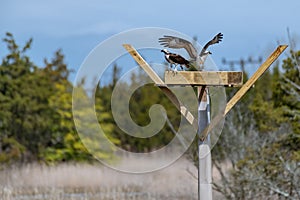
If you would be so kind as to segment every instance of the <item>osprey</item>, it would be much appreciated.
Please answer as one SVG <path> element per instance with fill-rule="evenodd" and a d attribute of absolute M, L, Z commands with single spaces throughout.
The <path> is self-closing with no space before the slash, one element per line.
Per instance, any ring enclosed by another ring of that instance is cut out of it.
<path fill-rule="evenodd" d="M 165 35 L 164 37 L 160 38 L 159 39 L 159 43 L 165 47 L 177 49 L 184 48 L 187 52 L 189 55 L 191 59 L 190 62 L 196 62 L 196 65 L 200 65 L 201 66 L 200 69 L 204 68 L 203 67 L 203 65 L 208 55 L 212 53 L 211 52 L 207 50 L 209 46 L 217 43 L 221 42 L 223 38 L 223 34 L 221 33 L 217 33 L 219 34 L 215 35 L 213 39 L 212 39 L 208 42 L 205 45 L 202 49 L 200 53 L 201 54 L 198 54 L 196 49 L 192 44 L 192 43 L 184 39 L 178 37 Z"/>
<path fill-rule="evenodd" d="M 168 63 L 170 63 L 170 67 L 172 70 L 172 66 L 174 63 L 175 67 L 175 71 L 177 71 L 177 65 L 179 64 L 181 68 L 182 69 L 183 69 L 182 65 L 187 66 L 185 67 L 189 68 L 189 61 L 185 59 L 185 58 L 178 54 L 170 53 L 167 49 L 164 49 L 160 51 L 163 52 L 165 54 L 165 58 Z"/>

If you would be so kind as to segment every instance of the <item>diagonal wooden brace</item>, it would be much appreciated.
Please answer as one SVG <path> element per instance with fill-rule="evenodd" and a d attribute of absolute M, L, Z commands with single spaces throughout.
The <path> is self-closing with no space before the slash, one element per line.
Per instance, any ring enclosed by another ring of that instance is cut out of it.
<path fill-rule="evenodd" d="M 197 130 L 198 128 L 197 120 L 192 114 L 186 107 L 183 103 L 178 100 L 176 96 L 165 84 L 149 65 L 141 56 L 136 50 L 135 48 L 128 44 L 123 44 L 124 48 L 129 52 L 134 59 L 144 70 L 152 80 L 164 93 L 171 101 L 191 125 Z"/>
<path fill-rule="evenodd" d="M 236 93 L 229 101 L 226 105 L 224 113 L 217 115 L 211 122 L 204 130 L 201 134 L 201 136 L 200 140 L 204 141 L 208 135 L 208 134 L 226 115 L 234 106 L 246 93 L 258 79 L 258 78 L 262 76 L 263 74 L 271 65 L 282 53 L 288 46 L 289 45 L 279 45 L 277 48 L 266 60 L 257 70 L 252 76 Z"/>

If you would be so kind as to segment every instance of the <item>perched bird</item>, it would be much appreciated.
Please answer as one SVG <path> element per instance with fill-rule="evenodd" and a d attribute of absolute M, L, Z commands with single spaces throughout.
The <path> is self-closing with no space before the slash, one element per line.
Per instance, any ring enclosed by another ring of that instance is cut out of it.
<path fill-rule="evenodd" d="M 177 71 L 177 65 L 179 64 L 182 70 L 184 68 L 181 66 L 187 66 L 185 67 L 189 68 L 189 61 L 185 59 L 185 58 L 178 54 L 170 53 L 167 49 L 163 49 L 163 50 L 160 51 L 163 52 L 165 54 L 165 58 L 168 63 L 170 63 L 170 67 L 172 70 L 172 66 L 174 63 L 175 67 L 175 71 Z"/>
<path fill-rule="evenodd" d="M 199 67 L 197 68 L 203 69 L 203 66 L 207 56 L 211 54 L 211 52 L 207 50 L 209 46 L 217 43 L 221 42 L 223 38 L 223 34 L 221 33 L 216 34 L 213 39 L 206 43 L 199 55 L 196 49 L 191 42 L 188 41 L 184 39 L 178 37 L 165 35 L 164 37 L 160 38 L 159 39 L 159 43 L 165 47 L 176 49 L 184 48 L 186 50 L 190 57 L 190 63 L 194 63 Z"/>

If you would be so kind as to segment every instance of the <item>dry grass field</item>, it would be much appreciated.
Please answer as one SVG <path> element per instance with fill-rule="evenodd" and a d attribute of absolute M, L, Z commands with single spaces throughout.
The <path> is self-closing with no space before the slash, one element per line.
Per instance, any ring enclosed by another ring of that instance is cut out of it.
<path fill-rule="evenodd" d="M 102 165 L 74 164 L 62 164 L 55 166 L 49 166 L 37 164 L 32 164 L 20 167 L 14 167 L 0 171 L 0 192 L 1 200 L 43 200 L 47 199 L 60 200 L 121 200 L 130 199 L 141 200 L 164 199 L 169 200 L 197 199 L 197 181 L 187 170 L 197 175 L 197 171 L 193 164 L 183 158 L 181 158 L 170 166 L 158 171 L 144 174 L 129 174 L 116 171 Z M 142 163 L 135 163 L 134 159 L 127 162 L 138 165 L 145 164 L 151 161 L 146 161 Z"/>

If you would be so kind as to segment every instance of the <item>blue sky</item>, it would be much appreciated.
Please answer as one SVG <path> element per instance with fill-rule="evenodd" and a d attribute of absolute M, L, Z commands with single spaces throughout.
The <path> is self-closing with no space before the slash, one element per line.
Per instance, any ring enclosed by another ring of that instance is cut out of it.
<path fill-rule="evenodd" d="M 211 48 L 213 59 L 217 65 L 222 65 L 221 59 L 236 60 L 243 58 L 263 56 L 265 59 L 276 47 L 278 42 L 287 44 L 287 26 L 297 41 L 300 34 L 300 11 L 300 0 L 289 0 L 285 1 L 273 0 L 261 1 L 257 0 L 199 1 L 161 1 L 156 0 L 146 1 L 129 0 L 125 1 L 91 0 L 86 1 L 80 0 L 54 0 L 48 1 L 29 0 L 25 1 L 9 0 L 2 0 L 0 8 L 0 35 L 2 39 L 7 31 L 13 33 L 18 43 L 23 44 L 32 36 L 34 42 L 29 54 L 38 65 L 42 65 L 44 57 L 50 59 L 57 49 L 61 48 L 66 57 L 67 66 L 77 71 L 85 58 L 96 45 L 113 35 L 129 29 L 147 27 L 159 27 L 172 29 L 183 33 L 192 37 L 197 36 L 199 44 L 203 45 L 217 33 L 221 31 L 224 35 L 223 43 Z M 5 48 L 2 43 L 0 47 L 0 56 L 5 56 Z M 75 73 L 70 78 L 74 79 Z M 249 68 L 258 66 L 246 66 Z"/>

